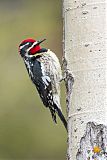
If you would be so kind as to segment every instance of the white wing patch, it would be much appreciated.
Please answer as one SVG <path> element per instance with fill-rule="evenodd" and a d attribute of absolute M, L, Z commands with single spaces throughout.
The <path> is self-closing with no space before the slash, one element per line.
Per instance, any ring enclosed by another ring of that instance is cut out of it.
<path fill-rule="evenodd" d="M 49 84 L 50 81 L 51 83 L 50 77 L 48 76 L 42 76 L 42 79 L 45 85 L 48 86 Z"/>
<path fill-rule="evenodd" d="M 41 61 L 41 66 L 42 74 L 42 76 L 43 74 L 42 79 L 45 85 L 45 87 L 47 87 L 51 81 L 50 77 L 47 75 L 46 74 L 46 70 L 44 65 Z"/>

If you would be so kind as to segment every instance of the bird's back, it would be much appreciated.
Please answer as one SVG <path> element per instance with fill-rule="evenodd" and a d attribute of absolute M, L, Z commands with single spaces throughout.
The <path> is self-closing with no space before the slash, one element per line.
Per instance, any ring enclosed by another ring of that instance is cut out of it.
<path fill-rule="evenodd" d="M 48 50 L 48 51 L 42 54 L 41 52 L 41 57 L 40 55 L 38 59 L 37 57 L 37 61 L 40 62 L 42 68 L 43 80 L 46 83 L 48 83 L 48 80 L 51 84 L 52 88 L 53 100 L 56 105 L 61 109 L 60 104 L 60 81 L 62 77 L 61 68 L 58 58 L 56 56 L 52 51 Z"/>

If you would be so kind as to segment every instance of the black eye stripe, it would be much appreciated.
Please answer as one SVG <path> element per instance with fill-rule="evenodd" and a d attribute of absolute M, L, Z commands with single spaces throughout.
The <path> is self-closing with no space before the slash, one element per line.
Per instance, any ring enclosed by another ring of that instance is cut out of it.
<path fill-rule="evenodd" d="M 18 46 L 22 46 L 26 44 L 27 43 L 22 43 Z"/>

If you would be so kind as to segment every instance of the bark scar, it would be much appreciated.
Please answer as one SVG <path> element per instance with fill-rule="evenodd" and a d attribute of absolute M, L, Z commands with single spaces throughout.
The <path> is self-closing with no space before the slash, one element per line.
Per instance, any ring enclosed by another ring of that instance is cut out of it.
<path fill-rule="evenodd" d="M 71 72 L 67 67 L 67 61 L 65 57 L 63 57 L 62 62 L 62 66 L 63 76 L 64 78 L 63 79 L 65 83 L 66 91 L 66 102 L 67 110 L 66 108 L 67 112 L 67 118 L 68 116 L 67 121 L 68 123 L 69 120 L 69 115 L 68 117 L 69 113 L 69 112 L 71 105 L 72 91 L 74 82 L 74 78 Z M 67 141 L 69 146 L 69 141 L 70 137 L 69 132 L 70 134 L 70 128 L 69 127 L 71 126 L 68 126 L 67 130 L 68 128 L 68 136 Z M 67 160 L 70 160 L 70 155 L 69 150 L 68 148 L 67 155 Z"/>
<path fill-rule="evenodd" d="M 69 113 L 70 104 L 71 102 L 71 98 L 72 90 L 74 82 L 74 78 L 71 72 L 67 67 L 67 59 L 66 61 L 65 57 L 63 57 L 62 62 L 62 67 L 64 79 L 66 88 L 66 99 L 67 109 L 67 113 Z"/>
<path fill-rule="evenodd" d="M 76 160 L 82 160 L 80 159 L 89 160 L 107 160 L 107 126 L 106 126 L 102 124 L 97 124 L 93 122 L 88 122 L 86 127 L 86 131 L 83 137 L 81 138 L 80 143 L 80 148 L 79 148 L 76 156 Z"/>

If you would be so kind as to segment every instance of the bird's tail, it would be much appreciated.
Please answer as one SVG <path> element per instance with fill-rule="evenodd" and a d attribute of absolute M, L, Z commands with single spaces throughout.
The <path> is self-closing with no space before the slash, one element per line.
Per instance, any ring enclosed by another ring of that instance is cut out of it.
<path fill-rule="evenodd" d="M 68 131 L 67 128 L 67 122 L 62 112 L 58 107 L 57 109 L 57 113 L 64 126 L 67 131 Z"/>
<path fill-rule="evenodd" d="M 67 131 L 67 122 L 61 110 L 60 111 L 60 107 L 59 109 L 55 103 L 54 106 L 54 111 L 53 108 L 49 107 L 51 112 L 52 117 L 55 123 L 57 123 L 56 118 L 56 111 L 57 113 L 65 128 Z"/>
<path fill-rule="evenodd" d="M 57 123 L 56 118 L 56 112 L 54 108 L 50 107 L 49 107 L 52 117 L 53 121 L 56 123 Z"/>

